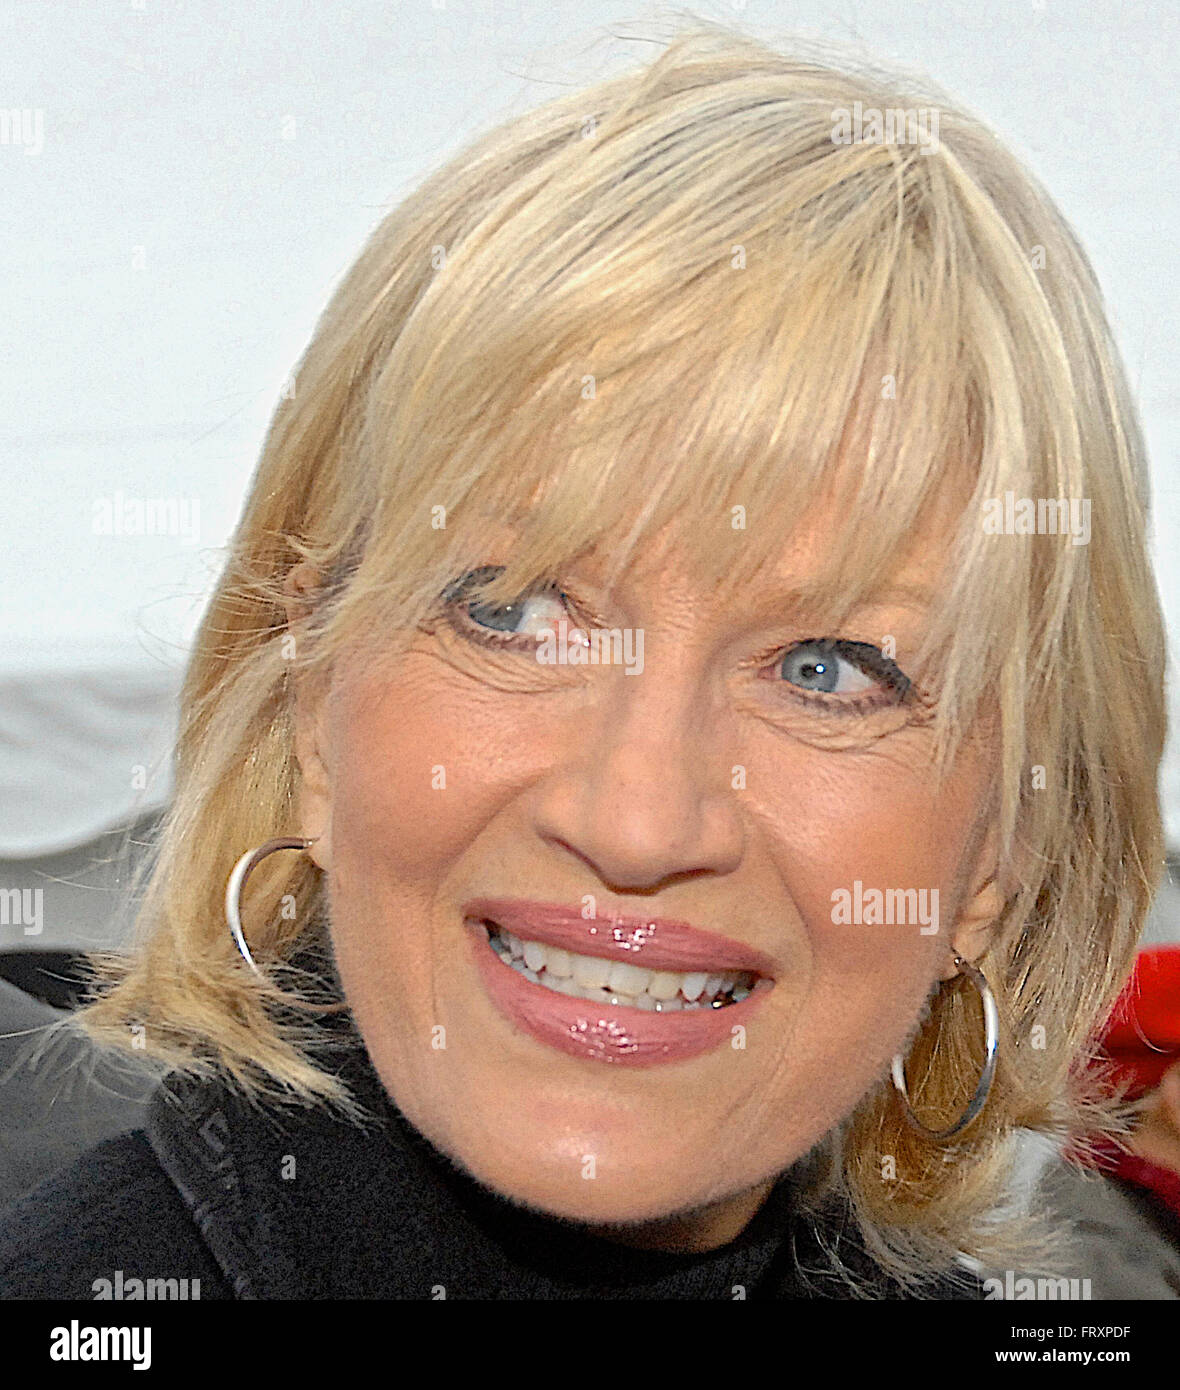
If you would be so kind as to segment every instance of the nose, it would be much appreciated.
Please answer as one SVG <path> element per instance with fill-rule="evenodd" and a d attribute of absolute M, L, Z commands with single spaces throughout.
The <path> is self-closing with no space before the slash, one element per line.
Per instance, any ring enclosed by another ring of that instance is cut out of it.
<path fill-rule="evenodd" d="M 601 697 L 583 706 L 578 724 L 569 733 L 569 746 L 540 790 L 536 824 L 543 838 L 583 861 L 605 885 L 615 891 L 650 892 L 686 876 L 731 874 L 741 862 L 746 836 L 738 802 L 741 792 L 733 790 L 733 744 L 706 681 L 683 659 L 675 671 L 650 648 L 643 672 L 632 678 L 619 669 L 594 674 L 601 683 Z"/>

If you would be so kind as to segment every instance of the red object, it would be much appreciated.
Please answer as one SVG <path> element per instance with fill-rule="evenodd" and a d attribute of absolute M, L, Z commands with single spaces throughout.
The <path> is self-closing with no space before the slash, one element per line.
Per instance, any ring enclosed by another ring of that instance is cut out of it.
<path fill-rule="evenodd" d="M 1140 952 L 1131 975 L 1102 1032 L 1102 1052 L 1114 1065 L 1116 1080 L 1127 1083 L 1127 1095 L 1137 1099 L 1155 1088 L 1169 1069 L 1180 1062 L 1180 945 L 1153 946 Z M 1104 1145 L 1099 1165 L 1112 1176 L 1148 1191 L 1180 1217 L 1180 1174 L 1145 1159 Z"/>
<path fill-rule="evenodd" d="M 1120 1078 L 1132 1082 L 1132 1095 L 1139 1096 L 1157 1086 L 1165 1072 L 1180 1059 L 1180 945 L 1162 945 L 1144 949 L 1137 957 L 1133 971 L 1102 1032 L 1103 1050 L 1116 1065 Z"/>

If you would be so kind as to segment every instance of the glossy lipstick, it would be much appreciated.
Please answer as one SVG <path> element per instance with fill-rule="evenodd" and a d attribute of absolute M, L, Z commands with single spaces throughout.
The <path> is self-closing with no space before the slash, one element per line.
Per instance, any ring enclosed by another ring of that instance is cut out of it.
<path fill-rule="evenodd" d="M 463 906 L 464 917 L 489 921 L 521 938 L 533 940 L 580 954 L 624 961 L 653 970 L 680 972 L 737 970 L 773 978 L 775 966 L 768 956 L 742 943 L 677 920 L 607 913 L 585 920 L 577 910 L 561 905 L 514 899 L 476 899 Z"/>
<path fill-rule="evenodd" d="M 558 905 L 511 899 L 478 899 L 465 904 L 463 912 L 479 973 L 492 1001 L 509 1021 L 538 1040 L 576 1058 L 633 1066 L 689 1060 L 738 1037 L 771 990 L 764 985 L 740 1002 L 717 1008 L 655 1013 L 630 1006 L 599 1003 L 562 994 L 528 980 L 498 957 L 488 941 L 488 923 L 523 938 L 580 954 L 624 961 L 657 971 L 692 972 L 751 971 L 770 981 L 774 963 L 753 948 L 678 921 L 611 914 L 585 920 L 577 911 Z"/>

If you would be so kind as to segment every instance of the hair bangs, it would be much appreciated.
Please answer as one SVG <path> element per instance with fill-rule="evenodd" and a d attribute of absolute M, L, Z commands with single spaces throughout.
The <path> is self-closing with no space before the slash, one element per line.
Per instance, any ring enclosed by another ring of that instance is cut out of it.
<path fill-rule="evenodd" d="M 504 569 L 478 589 L 483 602 L 504 603 L 539 583 L 554 582 L 584 553 L 605 561 L 608 586 L 655 549 L 671 543 L 703 588 L 737 594 L 781 564 L 801 523 L 826 526 L 822 563 L 792 578 L 806 609 L 836 625 L 867 599 L 921 532 L 923 518 L 950 493 L 964 502 L 971 492 L 977 386 L 963 356 L 945 347 L 959 342 L 966 312 L 959 283 L 945 272 L 956 252 L 913 212 L 915 171 L 888 150 L 853 166 L 863 196 L 850 199 L 846 179 L 826 175 L 832 207 L 813 197 L 806 218 L 782 211 L 769 232 L 740 244 L 734 227 L 706 273 L 699 246 L 682 257 L 693 273 L 668 284 L 667 250 L 645 252 L 651 265 L 633 269 L 646 288 L 622 326 L 601 308 L 618 267 L 581 268 L 576 287 L 562 292 L 562 352 L 539 330 L 545 309 L 469 322 L 464 347 L 438 356 L 440 379 L 428 389 L 421 382 L 383 415 L 388 492 L 398 491 L 402 529 L 384 546 L 387 594 L 398 573 L 429 577 L 417 600 L 424 606 L 463 570 L 494 563 Z M 963 640 L 962 606 L 941 631 L 941 644 Z M 415 439 L 413 466 L 397 468 L 396 445 Z M 940 514 L 932 544 L 947 552 L 949 522 Z M 404 383 L 410 371 L 385 369 L 382 390 Z M 432 533 L 423 518 L 441 505 L 447 524 Z M 430 491 L 406 504 L 405 490 L 428 482 Z M 456 306 L 444 296 L 431 311 L 440 316 Z"/>

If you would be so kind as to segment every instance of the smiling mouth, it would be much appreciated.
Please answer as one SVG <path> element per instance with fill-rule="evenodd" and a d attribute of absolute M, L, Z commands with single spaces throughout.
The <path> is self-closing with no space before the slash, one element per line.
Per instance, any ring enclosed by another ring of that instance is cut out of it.
<path fill-rule="evenodd" d="M 561 994 L 599 1004 L 621 1006 L 657 1013 L 721 1009 L 739 1003 L 758 989 L 772 988 L 772 981 L 751 971 L 688 972 L 656 971 L 625 962 L 581 954 L 536 941 L 522 939 L 488 919 L 481 920 L 490 946 L 504 963 L 531 982 Z"/>

